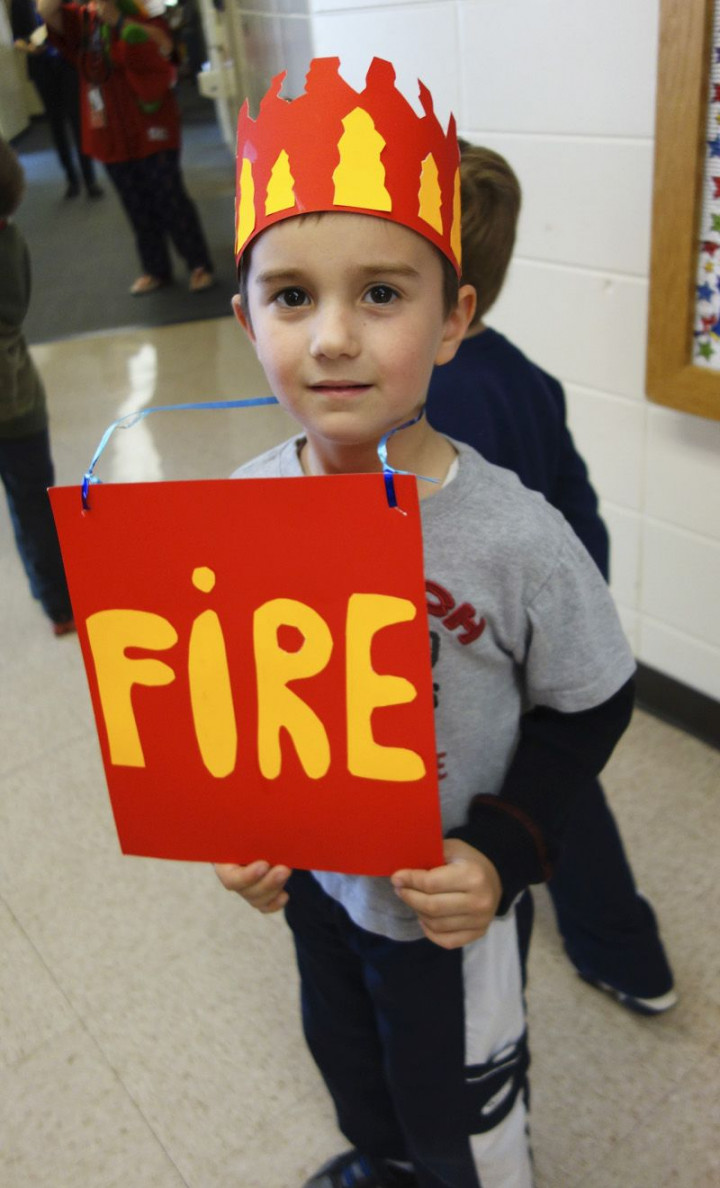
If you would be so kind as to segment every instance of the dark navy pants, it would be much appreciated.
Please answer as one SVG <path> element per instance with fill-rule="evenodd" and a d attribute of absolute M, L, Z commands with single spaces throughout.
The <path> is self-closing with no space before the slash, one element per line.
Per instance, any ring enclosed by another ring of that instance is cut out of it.
<path fill-rule="evenodd" d="M 638 893 L 617 826 L 600 784 L 596 781 L 587 790 L 569 821 L 562 854 L 549 885 L 559 928 L 569 956 L 578 969 L 627 993 L 641 997 L 656 997 L 672 989 L 673 979 L 652 908 Z"/>
<path fill-rule="evenodd" d="M 56 151 L 69 183 L 77 182 L 77 170 L 69 133 L 71 132 L 85 187 L 95 184 L 95 172 L 93 160 L 82 152 L 79 82 L 76 68 L 56 53 L 46 52 L 39 55 L 28 57 L 29 75 L 39 91 Z"/>
<path fill-rule="evenodd" d="M 306 1039 L 334 1102 L 339 1125 L 350 1144 L 368 1155 L 412 1162 L 421 1188 L 531 1188 L 532 1178 L 527 1132 L 526 1081 L 528 1059 L 518 927 L 514 913 L 493 923 L 485 938 L 450 953 L 424 939 L 401 943 L 359 928 L 308 872 L 295 871 L 289 880 L 286 916 L 294 936 L 301 981 L 302 1016 Z"/>
<path fill-rule="evenodd" d="M 0 438 L 0 477 L 4 486 L 17 547 L 27 575 L 32 593 L 40 602 L 49 618 L 59 623 L 73 617 L 58 540 L 47 491 L 54 482 L 54 472 L 47 429 L 26 437 L 14 439 Z"/>
<path fill-rule="evenodd" d="M 195 205 L 185 190 L 181 172 L 179 150 L 164 150 L 142 159 L 107 164 L 106 169 L 117 191 L 135 233 L 136 244 L 144 272 L 161 280 L 170 280 L 172 272 L 168 241 L 172 243 L 191 271 L 200 267 L 212 272 L 212 263 Z"/>

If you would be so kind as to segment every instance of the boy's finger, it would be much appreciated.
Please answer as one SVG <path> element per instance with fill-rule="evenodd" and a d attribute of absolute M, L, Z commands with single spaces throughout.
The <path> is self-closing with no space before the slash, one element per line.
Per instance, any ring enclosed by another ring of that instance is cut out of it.
<path fill-rule="evenodd" d="M 396 872 L 390 879 L 395 889 L 406 888 L 429 894 L 439 894 L 447 891 L 464 890 L 469 876 L 473 881 L 477 880 L 477 871 L 473 864 L 460 860 L 447 865 L 436 867 L 430 870 L 405 870 Z"/>
<path fill-rule="evenodd" d="M 438 946 L 447 950 L 453 950 L 464 946 L 477 940 L 484 935 L 487 930 L 487 926 L 483 928 L 475 928 L 446 933 L 440 933 L 421 923 L 426 938 Z"/>
<path fill-rule="evenodd" d="M 442 889 L 442 883 L 444 882 L 443 873 L 451 869 L 445 865 L 430 870 L 414 869 L 406 869 L 395 872 L 391 877 L 391 883 L 396 888 L 407 888 L 429 893 Z"/>
<path fill-rule="evenodd" d="M 467 910 L 467 901 L 466 896 L 459 892 L 454 892 L 430 894 L 410 888 L 397 889 L 398 896 L 409 906 L 420 915 L 432 918 L 448 915 L 456 915 Z"/>
<path fill-rule="evenodd" d="M 464 913 L 458 913 L 457 915 L 437 918 L 420 915 L 419 920 L 425 930 L 438 934 L 446 934 L 456 932 L 463 932 L 476 931 L 486 926 L 485 920 L 481 917 Z"/>
<path fill-rule="evenodd" d="M 262 877 L 245 884 L 244 891 L 247 898 L 253 901 L 275 896 L 281 891 L 290 875 L 290 870 L 285 867 L 273 867 Z"/>
<path fill-rule="evenodd" d="M 288 893 L 283 891 L 278 895 L 277 895 L 269 902 L 259 907 L 259 909 L 262 913 L 267 914 L 274 913 L 281 910 L 288 901 L 289 897 Z"/>
<path fill-rule="evenodd" d="M 245 866 L 234 864 L 215 864 L 214 868 L 217 875 L 223 885 L 231 889 L 244 888 L 261 879 L 271 868 L 266 861 L 260 860 Z"/>

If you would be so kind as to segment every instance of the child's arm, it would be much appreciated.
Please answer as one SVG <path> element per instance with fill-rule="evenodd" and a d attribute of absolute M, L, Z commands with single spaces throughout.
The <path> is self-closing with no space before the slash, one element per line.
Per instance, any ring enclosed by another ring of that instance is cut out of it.
<path fill-rule="evenodd" d="M 427 937 L 445 948 L 457 948 L 484 934 L 495 913 L 508 911 L 516 896 L 529 885 L 549 879 L 571 807 L 591 780 L 599 774 L 631 719 L 634 681 L 630 680 L 606 702 L 583 712 L 564 713 L 541 706 L 523 716 L 519 743 L 499 796 L 478 796 L 472 801 L 467 824 L 455 830 L 445 844 L 446 866 L 431 871 L 401 870 L 391 879 L 401 899 L 417 912 Z M 472 864 L 482 858 L 483 879 Z M 465 846 L 462 851 L 455 850 L 455 842 Z M 493 911 L 487 915 L 494 894 Z"/>
<path fill-rule="evenodd" d="M 216 864 L 214 869 L 223 886 L 228 890 L 235 891 L 253 907 L 266 914 L 281 910 L 287 902 L 288 894 L 283 890 L 292 870 L 286 866 L 271 867 L 266 861 L 257 861 L 245 866 L 229 864 Z"/>
<path fill-rule="evenodd" d="M 63 18 L 61 8 L 62 0 L 38 0 L 38 12 L 45 24 L 59 33 L 63 32 Z"/>

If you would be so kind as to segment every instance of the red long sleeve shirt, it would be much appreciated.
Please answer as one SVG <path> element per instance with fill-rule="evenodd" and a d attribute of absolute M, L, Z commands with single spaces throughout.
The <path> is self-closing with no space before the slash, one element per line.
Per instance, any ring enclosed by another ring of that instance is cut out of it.
<path fill-rule="evenodd" d="M 158 152 L 180 147 L 180 121 L 177 103 L 171 87 L 174 77 L 174 67 L 160 52 L 153 40 L 134 44 L 123 41 L 114 28 L 111 32 L 109 44 L 102 43 L 97 14 L 74 3 L 62 4 L 62 34 L 49 27 L 49 39 L 78 70 L 80 79 L 83 152 L 105 163 L 111 163 L 144 158 Z"/>

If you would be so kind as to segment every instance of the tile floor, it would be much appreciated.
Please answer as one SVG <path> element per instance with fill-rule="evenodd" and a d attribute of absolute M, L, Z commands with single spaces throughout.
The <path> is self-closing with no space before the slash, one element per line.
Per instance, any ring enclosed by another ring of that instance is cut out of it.
<path fill-rule="evenodd" d="M 294 966 L 283 920 L 257 916 L 222 890 L 207 867 L 121 857 L 117 846 L 75 637 L 56 640 L 26 590 L 4 507 L 0 508 L 0 579 L 3 589 L 0 790 L 0 1185 L 16 1188 L 297 1188 L 314 1166 L 343 1145 L 298 1031 Z M 662 1020 L 634 1018 L 577 979 L 561 952 L 546 898 L 541 892 L 529 974 L 537 1188 L 716 1188 L 720 1183 L 720 891 L 718 887 L 720 756 L 709 747 L 639 712 L 607 771 L 606 783 L 643 888 L 660 912 L 682 1002 Z M 231 317 L 220 320 L 67 341 L 35 349 L 50 395 L 54 451 L 60 483 L 79 482 L 105 426 L 118 415 L 155 403 L 263 394 L 267 388 Z M 115 436 L 98 469 L 104 479 L 226 476 L 236 464 L 288 434 L 292 425 L 277 408 L 239 412 L 166 414 Z"/>

